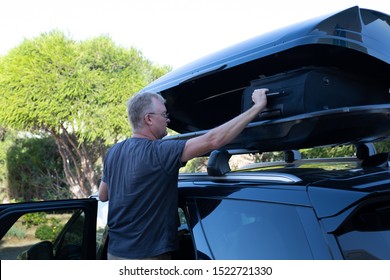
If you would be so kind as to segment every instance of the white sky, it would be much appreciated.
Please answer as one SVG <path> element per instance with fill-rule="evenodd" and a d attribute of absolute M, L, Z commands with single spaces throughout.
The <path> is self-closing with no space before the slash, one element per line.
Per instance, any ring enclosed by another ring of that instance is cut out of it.
<path fill-rule="evenodd" d="M 145 57 L 158 64 L 167 64 L 176 68 L 203 56 L 238 42 L 293 23 L 357 5 L 363 8 L 369 8 L 390 14 L 390 0 L 250 0 L 112 0 L 0 0 L 0 55 L 4 55 L 11 49 L 19 45 L 25 38 L 30 39 L 55 29 L 61 30 L 70 38 L 77 40 L 83 40 L 101 35 L 109 35 L 117 45 L 129 48 L 133 46 L 142 51 Z"/>

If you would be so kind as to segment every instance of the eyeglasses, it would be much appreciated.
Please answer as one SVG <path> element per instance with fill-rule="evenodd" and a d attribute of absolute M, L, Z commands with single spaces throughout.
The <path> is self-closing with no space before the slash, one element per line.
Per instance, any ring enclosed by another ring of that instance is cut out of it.
<path fill-rule="evenodd" d="M 160 115 L 166 119 L 170 118 L 169 117 L 169 113 L 167 112 L 159 113 L 151 112 L 146 114 L 155 114 Z"/>

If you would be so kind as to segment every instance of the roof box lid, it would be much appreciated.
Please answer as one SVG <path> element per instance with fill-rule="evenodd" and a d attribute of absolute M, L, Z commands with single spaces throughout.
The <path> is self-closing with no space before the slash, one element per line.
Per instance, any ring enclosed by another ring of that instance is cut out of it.
<path fill-rule="evenodd" d="M 332 67 L 353 75 L 365 76 L 390 85 L 390 15 L 356 6 L 345 10 L 311 19 L 304 22 L 273 31 L 219 51 L 175 70 L 148 85 L 141 91 L 151 91 L 160 93 L 166 100 L 166 105 L 170 115 L 170 128 L 182 134 L 177 138 L 186 139 L 199 135 L 231 119 L 241 113 L 243 92 L 250 84 L 252 80 L 304 67 Z M 322 145 L 338 145 L 348 143 L 364 143 L 386 138 L 390 135 L 390 126 L 388 118 L 389 108 L 388 103 L 372 107 L 344 108 L 322 112 L 317 112 L 262 122 L 252 123 L 228 148 L 254 148 L 269 151 L 292 149 Z M 328 137 L 335 128 L 340 132 L 345 132 L 345 125 L 352 129 L 347 133 L 341 133 L 335 137 Z M 356 119 L 365 124 L 363 129 L 357 124 Z M 324 127 L 329 128 L 325 133 Z M 338 122 L 341 117 L 344 121 Z"/>

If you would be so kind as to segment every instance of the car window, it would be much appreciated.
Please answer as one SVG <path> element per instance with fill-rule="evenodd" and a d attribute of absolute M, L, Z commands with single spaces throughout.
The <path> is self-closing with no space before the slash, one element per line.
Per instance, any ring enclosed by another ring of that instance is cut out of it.
<path fill-rule="evenodd" d="M 182 208 L 178 207 L 178 211 L 179 221 L 180 223 L 179 228 L 183 228 L 187 229 L 188 228 L 187 226 L 187 222 L 184 211 Z"/>
<path fill-rule="evenodd" d="M 18 219 L 2 239 L 0 243 L 0 259 L 5 260 L 23 259 L 27 258 L 26 252 L 35 245 L 44 242 L 48 242 L 44 244 L 52 244 L 61 231 L 72 216 L 75 211 L 51 211 L 49 212 L 37 212 L 25 214 Z"/>
<path fill-rule="evenodd" d="M 177 238 L 178 244 L 178 249 L 170 254 L 173 260 L 184 260 L 195 259 L 195 256 L 193 244 L 190 232 L 188 228 L 187 221 L 185 214 L 185 210 L 180 207 L 178 207 L 178 219 L 179 217 L 178 234 Z"/>
<path fill-rule="evenodd" d="M 69 220 L 68 226 L 61 236 L 57 239 L 54 245 L 54 251 L 55 259 L 70 259 L 74 260 L 81 259 L 84 234 L 85 215 L 83 211 L 80 210 L 75 213 L 70 221 Z"/>
<path fill-rule="evenodd" d="M 336 235 L 340 246 L 346 259 L 390 259 L 390 201 L 386 201 L 386 202 L 371 204 L 364 207 L 358 211 L 337 231 Z"/>
<path fill-rule="evenodd" d="M 215 259 L 312 259 L 313 257 L 300 220 L 294 206 L 248 201 L 223 199 L 225 200 L 201 199 L 197 199 L 197 206 L 201 220 L 201 224 L 208 245 Z M 207 249 L 202 250 L 202 243 L 197 244 L 198 250 L 207 252 Z M 194 232 L 199 232 L 195 228 Z"/>

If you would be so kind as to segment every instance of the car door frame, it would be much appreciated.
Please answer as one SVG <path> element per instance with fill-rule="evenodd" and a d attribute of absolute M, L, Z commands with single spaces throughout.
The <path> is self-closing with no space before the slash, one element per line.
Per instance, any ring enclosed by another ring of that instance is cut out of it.
<path fill-rule="evenodd" d="M 73 210 L 77 210 L 64 227 L 63 229 L 54 242 L 54 244 L 61 243 L 60 239 L 64 237 L 67 230 L 71 229 L 71 225 L 75 220 L 74 215 L 80 216 L 80 211 L 85 212 L 85 217 L 83 229 L 82 247 L 81 254 L 81 259 L 96 259 L 96 231 L 97 209 L 97 200 L 94 198 L 88 198 L 84 199 L 75 199 L 51 201 L 30 202 L 6 204 L 0 204 L 0 241 L 20 217 L 28 213 Z"/>

